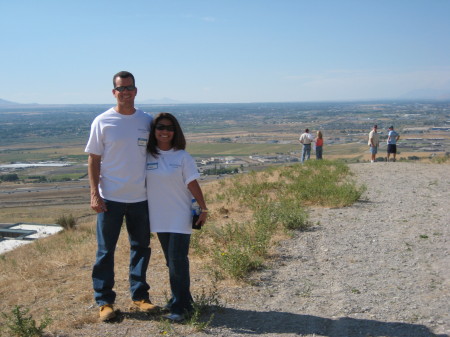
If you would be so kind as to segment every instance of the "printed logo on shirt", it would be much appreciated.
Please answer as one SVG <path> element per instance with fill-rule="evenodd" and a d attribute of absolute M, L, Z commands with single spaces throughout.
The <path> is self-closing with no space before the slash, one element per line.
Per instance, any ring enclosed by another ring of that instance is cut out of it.
<path fill-rule="evenodd" d="M 147 144 L 147 139 L 143 138 L 138 138 L 138 145 L 141 146 L 146 146 Z"/>
<path fill-rule="evenodd" d="M 148 162 L 146 166 L 147 166 L 147 170 L 156 170 L 158 167 L 158 162 Z"/>

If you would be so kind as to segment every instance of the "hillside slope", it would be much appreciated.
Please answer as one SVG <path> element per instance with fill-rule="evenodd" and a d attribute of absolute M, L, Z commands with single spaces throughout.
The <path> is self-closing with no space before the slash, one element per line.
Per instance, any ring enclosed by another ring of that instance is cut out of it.
<path fill-rule="evenodd" d="M 252 276 L 253 286 L 223 288 L 219 290 L 225 304 L 216 314 L 207 332 L 194 332 L 186 327 L 175 324 L 171 329 L 161 330 L 162 324 L 155 321 L 125 321 L 118 324 L 90 324 L 71 332 L 69 336 L 131 336 L 135 337 L 156 335 L 225 336 L 304 336 L 357 337 L 378 336 L 413 337 L 446 336 L 450 333 L 450 271 L 449 243 L 450 165 L 396 163 L 356 164 L 350 165 L 359 183 L 366 184 L 368 188 L 363 200 L 350 207 L 335 209 L 318 208 L 311 210 L 311 219 L 314 224 L 313 231 L 297 233 L 293 239 L 283 242 L 276 251 L 278 256 L 271 267 Z"/>

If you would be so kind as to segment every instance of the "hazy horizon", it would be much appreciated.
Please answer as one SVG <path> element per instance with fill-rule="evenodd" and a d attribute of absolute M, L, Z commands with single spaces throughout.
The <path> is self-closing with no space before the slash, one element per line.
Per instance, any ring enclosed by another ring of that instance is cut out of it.
<path fill-rule="evenodd" d="M 173 105 L 209 105 L 207 104 L 215 105 L 262 104 L 334 104 L 332 103 L 340 104 L 380 104 L 385 103 L 389 104 L 396 103 L 403 103 L 401 102 L 410 103 L 414 102 L 421 103 L 441 103 L 450 102 L 450 98 L 437 99 L 431 98 L 391 98 L 385 99 L 379 98 L 381 99 L 368 99 L 346 100 L 336 100 L 308 101 L 270 101 L 248 102 L 189 102 L 156 100 L 140 101 L 135 102 L 135 107 L 150 105 L 164 105 L 168 106 Z M 98 103 L 24 103 L 7 101 L 0 98 L 0 108 L 19 107 L 50 106 L 60 106 L 83 105 L 87 106 L 92 105 L 110 107 L 114 106 L 116 102 Z"/>

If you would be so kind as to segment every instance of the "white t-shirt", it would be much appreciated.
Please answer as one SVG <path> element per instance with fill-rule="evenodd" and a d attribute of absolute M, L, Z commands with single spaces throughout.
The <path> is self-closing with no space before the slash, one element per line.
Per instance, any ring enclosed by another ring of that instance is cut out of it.
<path fill-rule="evenodd" d="M 189 153 L 183 150 L 176 150 L 172 149 L 168 151 L 161 151 L 157 159 L 148 153 L 146 166 L 147 178 L 147 194 L 149 207 L 150 227 L 151 232 L 166 232 L 186 234 L 192 234 L 192 222 L 191 203 L 193 197 L 187 186 L 190 182 L 200 177 L 195 161 Z"/>
<path fill-rule="evenodd" d="M 91 126 L 91 130 L 90 137 L 85 150 L 86 152 L 102 156 L 101 161 L 99 190 L 102 198 L 109 200 L 118 202 L 131 203 L 143 201 L 147 199 L 145 181 L 146 147 L 149 135 L 152 117 L 138 108 L 133 115 L 122 115 L 112 108 L 96 117 Z"/>
<path fill-rule="evenodd" d="M 305 132 L 300 136 L 299 140 L 302 144 L 306 145 L 310 144 L 314 141 L 314 137 L 309 133 Z"/>

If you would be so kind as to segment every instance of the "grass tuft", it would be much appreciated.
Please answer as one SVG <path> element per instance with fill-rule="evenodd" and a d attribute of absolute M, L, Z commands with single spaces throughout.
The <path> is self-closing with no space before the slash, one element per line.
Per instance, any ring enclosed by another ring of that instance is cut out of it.
<path fill-rule="evenodd" d="M 77 225 L 77 221 L 75 217 L 71 214 L 64 214 L 60 216 L 55 220 L 55 223 L 61 226 L 66 230 L 71 230 L 75 229 Z"/>

